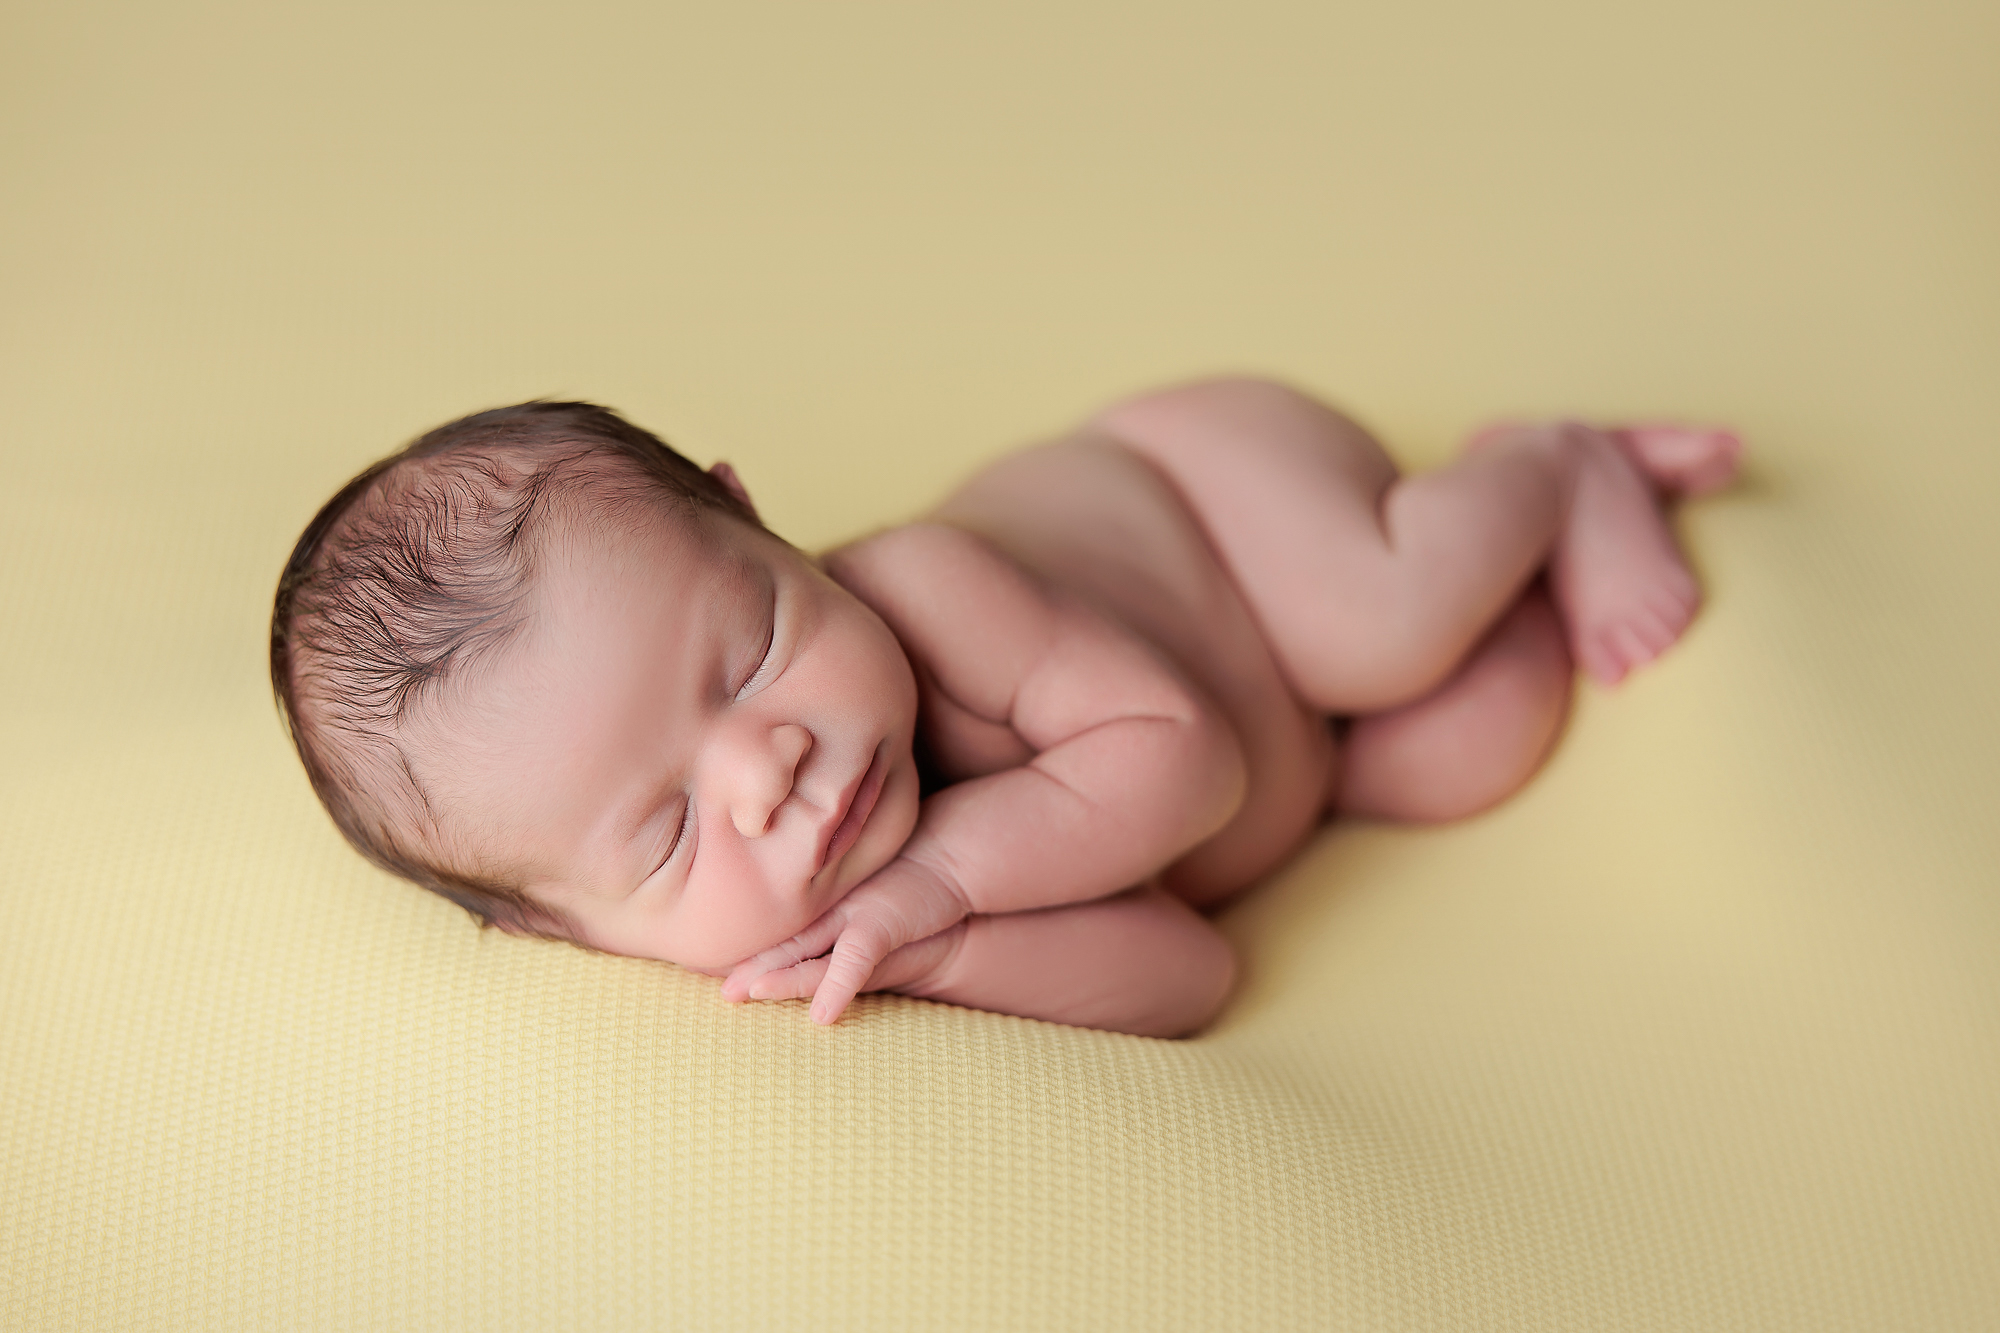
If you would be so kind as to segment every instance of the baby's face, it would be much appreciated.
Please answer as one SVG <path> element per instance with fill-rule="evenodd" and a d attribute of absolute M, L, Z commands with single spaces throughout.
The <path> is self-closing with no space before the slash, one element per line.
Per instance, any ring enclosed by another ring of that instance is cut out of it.
<path fill-rule="evenodd" d="M 508 646 L 470 668 L 438 702 L 415 710 L 408 752 L 454 843 L 452 860 L 525 881 L 530 896 L 568 913 L 582 942 L 618 954 L 662 959 L 714 974 L 800 931 L 899 851 L 916 823 L 920 787 L 911 751 L 917 688 L 902 649 L 881 619 L 794 549 L 741 521 L 707 513 L 691 520 L 641 522 L 615 534 L 557 539 L 534 579 L 528 624 Z"/>

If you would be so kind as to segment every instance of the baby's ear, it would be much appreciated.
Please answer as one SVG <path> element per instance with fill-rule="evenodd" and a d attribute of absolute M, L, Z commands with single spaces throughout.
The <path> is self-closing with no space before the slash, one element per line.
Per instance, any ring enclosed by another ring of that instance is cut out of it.
<path fill-rule="evenodd" d="M 726 462 L 717 462 L 708 469 L 708 473 L 755 516 L 756 510 L 747 490 L 734 468 Z"/>

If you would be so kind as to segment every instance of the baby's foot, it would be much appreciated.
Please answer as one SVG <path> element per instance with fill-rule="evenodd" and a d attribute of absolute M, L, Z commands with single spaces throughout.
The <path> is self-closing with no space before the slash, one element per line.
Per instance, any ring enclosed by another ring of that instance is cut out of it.
<path fill-rule="evenodd" d="M 1551 584 L 1563 614 L 1575 660 L 1595 678 L 1609 685 L 1660 655 L 1680 637 L 1700 604 L 1699 588 L 1664 517 L 1665 502 L 1721 489 L 1736 477 L 1742 448 L 1739 438 L 1728 431 L 1650 422 L 1603 430 L 1573 422 L 1542 426 L 1513 422 L 1492 425 L 1473 436 L 1467 447 L 1477 449 L 1511 432 L 1554 429 L 1564 432 L 1577 449 L 1578 471 L 1567 523 L 1550 564 Z"/>
<path fill-rule="evenodd" d="M 1615 427 L 1607 431 L 1658 490 L 1668 497 L 1685 498 L 1707 494 L 1727 487 L 1737 476 L 1742 450 L 1740 438 L 1727 430 L 1654 422 Z"/>
<path fill-rule="evenodd" d="M 1739 437 L 1730 430 L 1650 421 L 1609 428 L 1604 432 L 1612 437 L 1660 494 L 1673 499 L 1692 498 L 1728 487 L 1738 474 L 1742 445 Z M 1481 428 L 1467 441 L 1467 450 L 1477 449 L 1504 434 L 1533 428 L 1536 423 L 1525 421 L 1500 421 Z"/>
<path fill-rule="evenodd" d="M 1598 681 L 1610 686 L 1661 654 L 1680 637 L 1700 604 L 1699 588 L 1668 525 L 1653 486 L 1665 484 L 1613 433 L 1575 424 L 1561 426 L 1578 448 L 1578 470 L 1567 522 L 1550 565 L 1552 589 L 1562 610 L 1576 661 Z"/>

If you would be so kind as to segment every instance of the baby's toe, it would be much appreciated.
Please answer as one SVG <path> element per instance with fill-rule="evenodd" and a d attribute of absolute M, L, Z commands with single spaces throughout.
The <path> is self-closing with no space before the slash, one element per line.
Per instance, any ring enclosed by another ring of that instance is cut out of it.
<path fill-rule="evenodd" d="M 1616 685 L 1627 672 L 1611 643 L 1609 632 L 1601 630 L 1581 637 L 1575 646 L 1575 655 L 1578 662 L 1592 678 L 1607 686 Z"/>
<path fill-rule="evenodd" d="M 1646 625 L 1638 619 L 1634 619 L 1621 624 L 1615 632 L 1618 654 L 1624 671 L 1628 673 L 1648 663 L 1658 656 L 1665 643 L 1655 645 Z"/>
<path fill-rule="evenodd" d="M 1670 646 L 1677 636 L 1678 630 L 1671 624 L 1669 616 L 1654 608 L 1639 608 L 1627 626 L 1629 637 L 1644 655 L 1643 659 L 1629 659 L 1632 665 L 1638 665 L 1640 660 L 1649 661 Z"/>
<path fill-rule="evenodd" d="M 1739 470 L 1743 447 L 1739 436 L 1729 430 L 1668 423 L 1639 423 L 1612 429 L 1609 433 L 1653 484 L 1671 494 L 1687 498 L 1720 490 L 1733 482 Z"/>

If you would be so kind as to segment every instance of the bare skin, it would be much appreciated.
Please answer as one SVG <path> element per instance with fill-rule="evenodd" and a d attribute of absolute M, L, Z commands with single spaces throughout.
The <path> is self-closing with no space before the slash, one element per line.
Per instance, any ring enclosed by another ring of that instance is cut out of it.
<path fill-rule="evenodd" d="M 1420 822 L 1462 818 L 1501 800 L 1533 775 L 1564 723 L 1575 660 L 1609 683 L 1666 649 L 1696 610 L 1696 588 L 1661 513 L 1666 500 L 1728 483 L 1740 448 L 1727 433 L 1659 424 L 1605 431 L 1569 422 L 1489 429 L 1453 467 L 1406 479 L 1359 426 L 1313 400 L 1271 383 L 1221 379 L 1121 402 L 1064 439 L 996 462 L 921 521 L 833 550 L 816 563 L 751 525 L 712 516 L 607 535 L 591 524 L 547 560 L 529 632 L 411 730 L 422 781 L 465 818 L 463 846 L 513 869 L 592 946 L 723 975 L 729 1000 L 811 998 L 814 1021 L 831 1024 L 862 990 L 895 990 L 1008 1013 L 1149 1035 L 1185 1035 L 1210 1021 L 1234 982 L 1232 951 L 1202 915 L 1276 868 L 1332 812 Z M 918 737 L 945 785 L 920 799 L 914 744 Z"/>
<path fill-rule="evenodd" d="M 1366 432 L 1328 408 L 1276 384 L 1215 380 L 1122 402 L 1062 441 L 1001 460 L 944 502 L 930 518 L 978 536 L 1036 577 L 1037 596 L 987 632 L 1033 642 L 1046 606 L 1078 601 L 1146 643 L 1189 689 L 1177 706 L 1189 731 L 1222 723 L 1240 756 L 1243 784 L 1222 818 L 1206 803 L 1149 822 L 1124 768 L 1110 764 L 1073 792 L 1080 808 L 1127 812 L 1134 839 L 1125 863 L 1158 868 L 1146 890 L 1051 911 L 1063 890 L 1044 880 L 1026 897 L 968 895 L 924 912 L 891 868 L 803 933 L 735 968 L 724 990 L 732 999 L 815 995 L 814 1018 L 829 1022 L 856 989 L 880 986 L 1012 1012 L 1163 1034 L 1204 1024 L 1231 985 L 1231 956 L 1195 909 L 1223 903 L 1283 861 L 1328 812 L 1427 822 L 1462 818 L 1504 799 L 1539 768 L 1566 717 L 1575 658 L 1607 685 L 1659 655 L 1692 619 L 1699 593 L 1660 510 L 1663 500 L 1728 484 L 1741 447 L 1727 432 L 1655 424 L 1608 432 L 1570 422 L 1508 425 L 1485 432 L 1456 466 L 1406 480 Z M 906 537 L 891 532 L 830 554 L 827 569 L 888 620 L 917 662 L 926 739 L 941 768 L 956 781 L 1023 770 L 1047 753 L 1010 710 L 1009 676 L 958 690 L 961 601 L 902 597 Z M 1073 824 L 1076 845 L 1051 847 L 1057 867 L 1121 830 L 1103 815 Z M 969 866 L 1016 853 L 1018 827 L 990 844 L 953 847 L 952 861 Z M 1218 767 L 1214 745 L 1187 744 L 1173 758 Z M 1122 693 L 1108 682 L 1073 678 L 1055 688 Z M 903 920 L 953 923 L 926 937 L 908 936 Z M 1339 755 L 1328 717 L 1353 719 Z M 1116 707 L 1077 720 L 1100 726 L 1120 714 Z M 1106 982 L 1083 997 L 1079 977 Z M 1202 786 L 1192 768 L 1173 785 Z"/>

